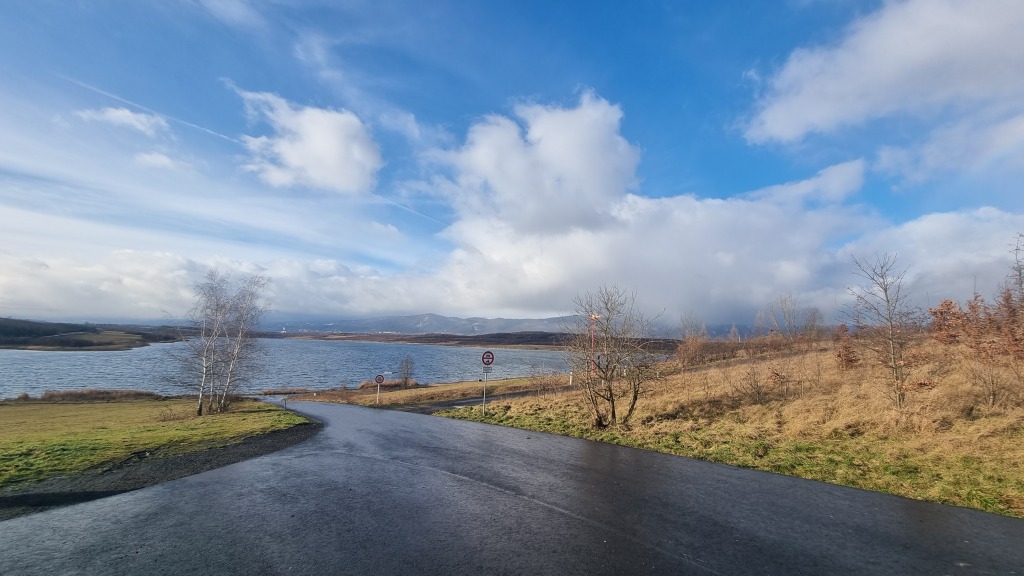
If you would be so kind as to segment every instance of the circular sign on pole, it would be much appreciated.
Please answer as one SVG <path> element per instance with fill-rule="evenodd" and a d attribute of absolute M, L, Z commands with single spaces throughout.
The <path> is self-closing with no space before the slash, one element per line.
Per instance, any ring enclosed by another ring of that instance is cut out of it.
<path fill-rule="evenodd" d="M 383 383 L 385 379 L 383 375 L 379 374 L 375 377 L 375 381 L 378 385 L 379 384 Z"/>
<path fill-rule="evenodd" d="M 493 364 L 494 360 L 494 356 L 493 352 L 489 351 L 485 351 L 482 356 L 482 362 L 484 366 L 489 366 Z"/>

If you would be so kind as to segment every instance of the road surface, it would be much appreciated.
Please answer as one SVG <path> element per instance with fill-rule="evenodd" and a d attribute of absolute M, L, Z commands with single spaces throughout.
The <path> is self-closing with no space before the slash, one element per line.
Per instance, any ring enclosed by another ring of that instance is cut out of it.
<path fill-rule="evenodd" d="M 326 428 L 311 440 L 276 453 L 133 492 L 0 522 L 0 574 L 247 574 L 661 574 L 1024 574 L 1024 521 L 793 478 L 569 438 L 408 413 L 334 404 L 288 403 L 292 407 L 325 422 Z"/>

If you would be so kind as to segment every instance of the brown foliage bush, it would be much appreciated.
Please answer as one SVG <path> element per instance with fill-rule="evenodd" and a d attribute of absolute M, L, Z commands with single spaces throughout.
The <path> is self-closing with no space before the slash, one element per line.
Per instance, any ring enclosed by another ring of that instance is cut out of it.
<path fill-rule="evenodd" d="M 952 348 L 970 379 L 981 393 L 990 407 L 1006 402 L 1015 403 L 1021 401 L 1021 385 L 1024 378 L 1024 299 L 1008 287 L 1000 295 L 996 302 L 990 304 L 977 294 L 963 307 L 948 298 L 929 311 L 932 318 L 930 329 L 932 337 L 937 341 Z"/>

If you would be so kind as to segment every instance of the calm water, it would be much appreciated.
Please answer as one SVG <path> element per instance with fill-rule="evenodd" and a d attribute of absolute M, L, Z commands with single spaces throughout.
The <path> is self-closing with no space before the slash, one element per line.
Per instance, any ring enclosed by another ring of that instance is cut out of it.
<path fill-rule="evenodd" d="M 425 384 L 482 379 L 481 356 L 486 348 L 335 341 L 270 339 L 261 341 L 266 351 L 263 373 L 244 390 L 254 392 L 268 388 L 286 387 L 320 389 L 355 386 L 379 373 L 397 372 L 401 360 L 408 354 L 414 361 L 414 379 Z M 0 350 L 0 398 L 14 397 L 23 392 L 36 396 L 46 390 L 65 390 L 90 388 L 147 390 L 165 394 L 178 394 L 190 392 L 169 382 L 177 366 L 171 355 L 182 343 L 152 345 L 127 351 L 105 352 L 55 352 Z M 489 379 L 495 379 L 567 371 L 561 352 L 548 350 L 511 350 L 494 348 L 495 359 Z"/>

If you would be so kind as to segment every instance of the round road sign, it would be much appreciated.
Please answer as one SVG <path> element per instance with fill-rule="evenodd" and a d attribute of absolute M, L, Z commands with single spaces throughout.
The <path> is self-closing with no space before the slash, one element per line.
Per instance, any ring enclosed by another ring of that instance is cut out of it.
<path fill-rule="evenodd" d="M 378 384 L 379 384 L 383 383 L 385 379 L 383 375 L 378 374 L 375 378 L 375 382 Z"/>
<path fill-rule="evenodd" d="M 489 351 L 485 351 L 482 356 L 482 361 L 483 365 L 488 366 L 492 365 L 494 361 L 494 356 L 493 352 Z"/>

